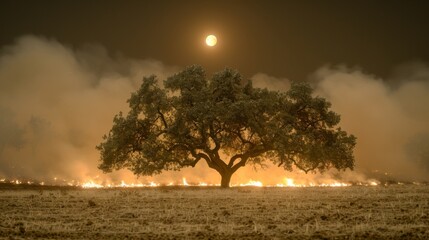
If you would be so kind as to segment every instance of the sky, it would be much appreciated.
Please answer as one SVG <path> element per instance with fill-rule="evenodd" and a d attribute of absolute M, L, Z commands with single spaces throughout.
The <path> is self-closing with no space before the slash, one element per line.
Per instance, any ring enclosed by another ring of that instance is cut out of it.
<path fill-rule="evenodd" d="M 385 78 L 390 76 L 394 67 L 409 61 L 429 61 L 427 14 L 429 3 L 425 1 L 373 1 L 369 0 L 357 1 L 251 1 L 114 1 L 110 0 L 98 1 L 51 1 L 41 0 L 37 1 L 3 0 L 0 9 L 0 46 L 11 44 L 18 37 L 29 34 L 51 38 L 73 47 L 80 47 L 89 44 L 101 45 L 107 48 L 110 54 L 119 54 L 131 58 L 160 60 L 169 65 L 183 67 L 197 62 L 207 68 L 211 73 L 227 66 L 235 68 L 249 77 L 259 72 L 265 72 L 277 77 L 287 78 L 295 81 L 306 80 L 309 74 L 322 65 L 329 64 L 333 65 L 342 64 L 353 67 L 360 67 L 369 73 Z M 217 35 L 219 42 L 216 48 L 208 49 L 204 44 L 204 37 L 210 33 Z"/>
<path fill-rule="evenodd" d="M 112 117 L 120 111 L 127 111 L 126 101 L 140 84 L 143 76 L 155 74 L 162 80 L 191 64 L 199 64 L 206 68 L 209 75 L 226 67 L 236 68 L 247 79 L 251 79 L 256 87 L 287 91 L 291 81 L 309 81 L 314 88 L 316 95 L 324 97 L 332 103 L 332 109 L 342 116 L 341 127 L 357 137 L 356 158 L 356 171 L 343 173 L 341 180 L 360 181 L 381 177 L 407 181 L 429 181 L 429 81 L 429 28 L 425 27 L 429 3 L 422 1 L 221 1 L 6 1 L 0 2 L 0 178 L 18 178 L 48 181 L 57 178 L 79 181 L 108 178 L 112 180 L 132 179 L 129 173 L 121 171 L 106 176 L 97 169 L 99 154 L 95 148 L 112 126 Z M 323 181 L 338 177 L 338 173 L 331 172 L 321 175 L 302 176 L 273 167 L 268 170 L 255 171 L 251 168 L 242 169 L 233 176 L 232 183 L 254 180 L 275 184 L 289 176 L 304 181 Z M 156 181 L 180 181 L 185 176 L 191 181 L 220 182 L 218 174 L 204 166 L 197 166 L 197 170 L 190 169 L 180 172 L 161 174 Z M 218 36 L 218 44 L 211 48 L 206 46 L 204 40 L 209 33 Z"/>

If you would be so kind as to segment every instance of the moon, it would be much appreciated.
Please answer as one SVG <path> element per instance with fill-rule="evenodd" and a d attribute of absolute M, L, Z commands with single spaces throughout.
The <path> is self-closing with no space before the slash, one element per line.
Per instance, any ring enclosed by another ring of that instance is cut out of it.
<path fill-rule="evenodd" d="M 210 35 L 206 37 L 206 44 L 210 47 L 212 47 L 216 45 L 217 43 L 217 39 L 215 35 Z"/>

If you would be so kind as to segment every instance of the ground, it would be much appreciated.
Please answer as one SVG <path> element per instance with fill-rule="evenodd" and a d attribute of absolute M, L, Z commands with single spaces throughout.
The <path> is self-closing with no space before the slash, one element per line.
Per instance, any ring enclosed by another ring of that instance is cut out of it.
<path fill-rule="evenodd" d="M 35 188 L 24 189 L 12 188 L 0 188 L 0 239 L 201 239 L 429 239 L 429 185 L 392 185 L 387 186 L 318 187 L 302 188 L 275 188 L 241 187 L 226 189 L 211 187 L 165 187 L 122 189 Z"/>

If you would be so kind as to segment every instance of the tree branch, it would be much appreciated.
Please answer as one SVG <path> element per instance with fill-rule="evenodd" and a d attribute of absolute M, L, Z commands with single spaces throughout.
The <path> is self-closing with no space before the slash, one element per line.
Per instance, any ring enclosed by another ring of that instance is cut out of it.
<path fill-rule="evenodd" d="M 206 160 L 206 161 L 209 165 L 210 160 L 208 156 L 206 154 L 202 153 L 197 153 L 193 150 L 192 152 L 191 150 L 191 154 L 195 159 L 191 164 L 192 167 L 196 167 L 194 166 L 202 159 Z"/>
<path fill-rule="evenodd" d="M 228 164 L 228 167 L 231 168 L 236 160 L 243 157 L 243 154 L 237 154 L 233 156 L 230 160 Z"/>
<path fill-rule="evenodd" d="M 157 111 L 160 116 L 165 128 L 168 128 L 168 125 L 165 119 L 164 115 L 160 110 L 158 107 Z"/>
<path fill-rule="evenodd" d="M 303 171 L 307 174 L 307 173 L 316 169 L 319 165 L 320 164 L 315 165 L 315 166 L 310 168 L 306 168 L 297 163 L 296 160 L 295 160 L 291 157 L 288 156 L 288 159 L 293 162 L 296 167 Z"/>
<path fill-rule="evenodd" d="M 273 150 L 265 147 L 266 146 L 260 145 L 242 154 L 237 154 L 233 156 L 230 160 L 228 164 L 228 167 L 231 168 L 232 172 L 234 172 L 240 168 L 241 167 L 245 166 L 246 163 L 249 158 L 256 157 L 262 154 L 271 150 Z M 234 164 L 237 159 L 241 159 L 235 166 Z M 256 148 L 259 147 L 263 147 L 259 149 Z"/>
<path fill-rule="evenodd" d="M 218 152 L 221 146 L 220 145 L 219 139 L 217 139 L 216 134 L 213 127 L 213 124 L 210 124 L 209 129 L 209 135 L 211 139 L 212 137 L 212 139 L 215 144 L 215 148 L 210 150 L 216 153 Z"/>
<path fill-rule="evenodd" d="M 249 145 L 253 146 L 256 145 L 252 142 L 248 140 L 244 139 L 244 138 L 241 133 L 241 131 L 230 131 L 233 133 L 239 138 L 243 145 L 246 144 L 251 144 Z M 253 132 L 252 135 L 250 136 L 253 136 Z"/>

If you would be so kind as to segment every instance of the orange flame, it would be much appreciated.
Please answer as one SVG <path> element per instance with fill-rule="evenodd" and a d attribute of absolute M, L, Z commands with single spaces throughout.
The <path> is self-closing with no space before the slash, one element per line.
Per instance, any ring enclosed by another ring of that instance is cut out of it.
<path fill-rule="evenodd" d="M 296 184 L 294 180 L 294 179 L 289 178 L 285 178 L 284 181 L 284 183 L 277 184 L 276 187 L 341 187 L 350 186 L 353 184 L 341 182 L 335 181 L 331 181 L 317 184 L 312 182 L 311 182 L 307 184 Z"/>
<path fill-rule="evenodd" d="M 93 181 L 89 181 L 84 183 L 81 185 L 83 188 L 103 188 L 104 186 L 100 184 L 94 183 Z"/>
<path fill-rule="evenodd" d="M 182 182 L 183 186 L 189 186 L 189 185 L 186 180 L 186 178 L 182 178 Z"/>
<path fill-rule="evenodd" d="M 85 188 L 126 188 L 147 187 L 170 186 L 198 186 L 202 187 L 211 186 L 221 186 L 218 184 L 213 184 L 205 182 L 189 182 L 184 176 L 179 183 L 169 182 L 168 184 L 151 181 L 145 183 L 139 182 L 127 182 L 123 180 L 119 183 L 108 182 L 100 180 L 98 176 L 89 180 L 81 182 L 73 180 L 69 181 L 64 180 L 60 181 L 56 178 L 53 179 L 55 183 L 54 185 L 58 185 L 73 186 Z M 234 183 L 230 185 L 233 187 L 243 187 L 247 186 L 260 187 L 345 187 L 353 185 L 378 186 L 380 182 L 373 179 L 367 180 L 364 182 L 358 182 L 353 184 L 345 182 L 341 182 L 333 179 L 324 179 L 323 181 L 313 182 L 306 180 L 297 181 L 296 179 L 285 177 L 282 182 L 272 185 L 263 183 L 262 181 L 250 179 L 249 181 L 242 183 Z M 4 178 L 0 179 L 0 183 L 22 184 L 26 184 L 30 185 L 34 184 L 45 185 L 45 182 L 36 183 L 33 181 L 24 181 L 17 179 L 10 181 Z"/>
<path fill-rule="evenodd" d="M 301 184 L 295 183 L 295 180 L 291 178 L 285 178 L 283 182 L 275 185 L 266 185 L 260 181 L 250 180 L 246 183 L 232 184 L 232 187 L 242 187 L 246 186 L 261 187 L 345 187 L 350 186 L 353 184 L 343 182 L 335 181 L 334 180 L 326 182 L 321 183 L 317 183 L 312 182 L 305 184 Z M 84 188 L 105 188 L 122 187 L 126 188 L 133 187 L 153 187 L 162 186 L 162 184 L 154 182 L 149 182 L 148 184 L 138 183 L 127 183 L 123 181 L 119 184 L 104 184 L 97 183 L 91 180 L 77 186 L 81 186 Z M 182 182 L 178 184 L 171 182 L 165 186 L 199 186 L 203 187 L 208 186 L 219 186 L 219 184 L 209 184 L 205 182 L 201 182 L 194 184 L 189 184 L 186 178 L 182 178 Z M 377 181 L 373 180 L 368 183 L 362 183 L 357 185 L 376 186 L 380 184 Z"/>
<path fill-rule="evenodd" d="M 251 180 L 248 182 L 243 184 L 233 185 L 234 186 L 253 186 L 258 187 L 262 187 L 265 185 L 260 181 L 255 181 Z"/>

